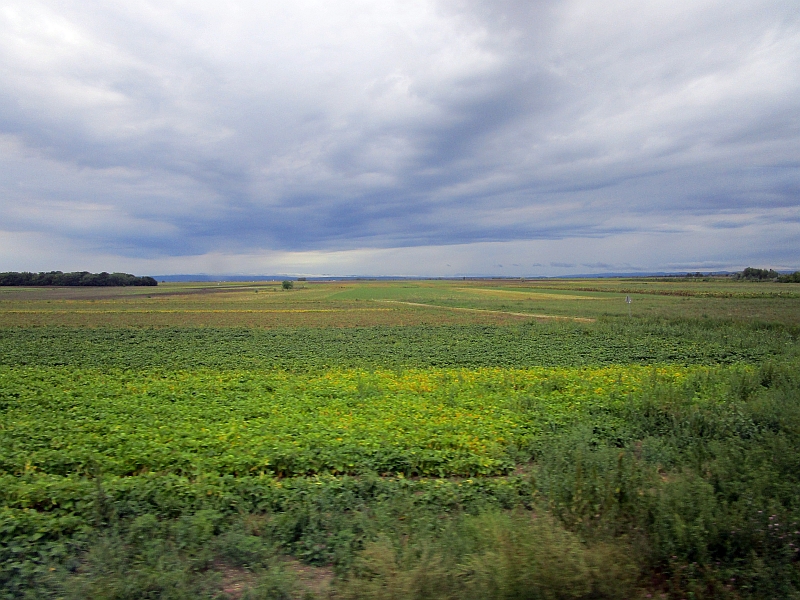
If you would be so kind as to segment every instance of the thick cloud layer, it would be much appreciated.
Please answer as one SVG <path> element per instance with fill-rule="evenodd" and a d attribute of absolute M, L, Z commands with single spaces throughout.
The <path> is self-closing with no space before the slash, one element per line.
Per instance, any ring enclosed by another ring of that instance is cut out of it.
<path fill-rule="evenodd" d="M 268 272 L 448 275 L 462 273 L 525 275 L 620 270 L 725 269 L 746 265 L 800 268 L 800 13 L 795 2 L 770 0 L 635 3 L 628 0 L 527 2 L 417 1 L 178 2 L 109 3 L 89 0 L 6 0 L 0 14 L 0 269 L 123 268 L 140 272 Z"/>

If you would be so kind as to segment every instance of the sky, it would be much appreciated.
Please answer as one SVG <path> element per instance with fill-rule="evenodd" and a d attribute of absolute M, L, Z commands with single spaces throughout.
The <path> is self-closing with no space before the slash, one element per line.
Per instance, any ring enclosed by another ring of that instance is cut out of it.
<path fill-rule="evenodd" d="M 746 266 L 800 270 L 800 13 L 796 0 L 552 0 L 397 0 L 189 1 L 1 0 L 0 5 L 0 270 L 120 271 L 152 275 L 173 273 L 416 276 L 545 276 L 619 272 L 739 270 Z"/>

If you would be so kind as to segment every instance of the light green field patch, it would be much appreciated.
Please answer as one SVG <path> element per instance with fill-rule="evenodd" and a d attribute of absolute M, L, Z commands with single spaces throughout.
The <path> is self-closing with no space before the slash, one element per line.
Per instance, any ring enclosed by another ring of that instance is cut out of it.
<path fill-rule="evenodd" d="M 521 290 L 487 289 L 485 288 L 456 288 L 460 291 L 472 294 L 477 294 L 500 295 L 498 296 L 509 295 L 514 296 L 529 300 L 609 300 L 609 296 L 603 297 L 592 295 L 579 295 L 550 292 L 527 291 Z"/>

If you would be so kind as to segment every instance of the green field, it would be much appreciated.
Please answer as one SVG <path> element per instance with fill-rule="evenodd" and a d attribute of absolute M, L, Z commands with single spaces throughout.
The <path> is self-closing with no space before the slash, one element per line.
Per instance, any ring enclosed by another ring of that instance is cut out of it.
<path fill-rule="evenodd" d="M 298 282 L 292 291 L 275 283 L 162 284 L 154 288 L 0 288 L 0 598 L 11 598 L 800 598 L 800 285 L 691 278 L 662 279 L 380 281 Z"/>

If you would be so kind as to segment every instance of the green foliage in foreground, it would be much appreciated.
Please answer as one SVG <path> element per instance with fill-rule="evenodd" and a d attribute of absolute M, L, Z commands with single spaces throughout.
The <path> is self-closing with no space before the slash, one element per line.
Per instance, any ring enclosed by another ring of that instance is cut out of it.
<path fill-rule="evenodd" d="M 334 564 L 340 574 L 334 588 L 344 598 L 635 598 L 637 588 L 678 598 L 798 598 L 800 587 L 800 365 L 793 361 L 742 368 L 710 368 L 682 378 L 657 378 L 586 408 L 576 420 L 556 418 L 555 425 L 525 439 L 533 462 L 519 463 L 519 473 L 503 477 L 410 479 L 365 471 L 359 475 L 278 478 L 265 473 L 201 472 L 191 474 L 162 471 L 122 474 L 102 459 L 102 419 L 75 415 L 96 447 L 95 462 L 57 474 L 10 461 L 3 476 L 0 522 L 0 577 L 6 597 L 189 598 L 212 597 L 219 586 L 210 567 L 220 561 L 253 572 L 251 597 L 290 597 L 292 584 L 273 553 L 288 553 L 310 564 Z M 535 398 L 548 398 L 545 386 L 507 406 L 523 418 L 530 413 L 546 425 L 550 417 L 537 414 Z M 492 382 L 510 394 L 519 376 Z M 439 379 L 443 400 L 458 382 Z M 7 406 L 13 413 L 31 404 L 13 397 Z M 64 372 L 53 371 L 53 384 L 63 384 Z"/>
<path fill-rule="evenodd" d="M 259 330 L 251 329 L 174 328 L 152 329 L 36 327 L 0 329 L 0 365 L 71 366 L 86 368 L 147 369 L 281 369 L 305 371 L 333 368 L 379 368 L 383 369 L 445 367 L 459 368 L 608 365 L 613 364 L 653 364 L 662 363 L 701 364 L 753 362 L 796 353 L 800 332 L 795 328 L 765 324 L 745 325 L 714 321 L 647 321 L 631 320 L 586 324 L 564 323 L 533 323 L 517 326 L 429 326 Z"/>

